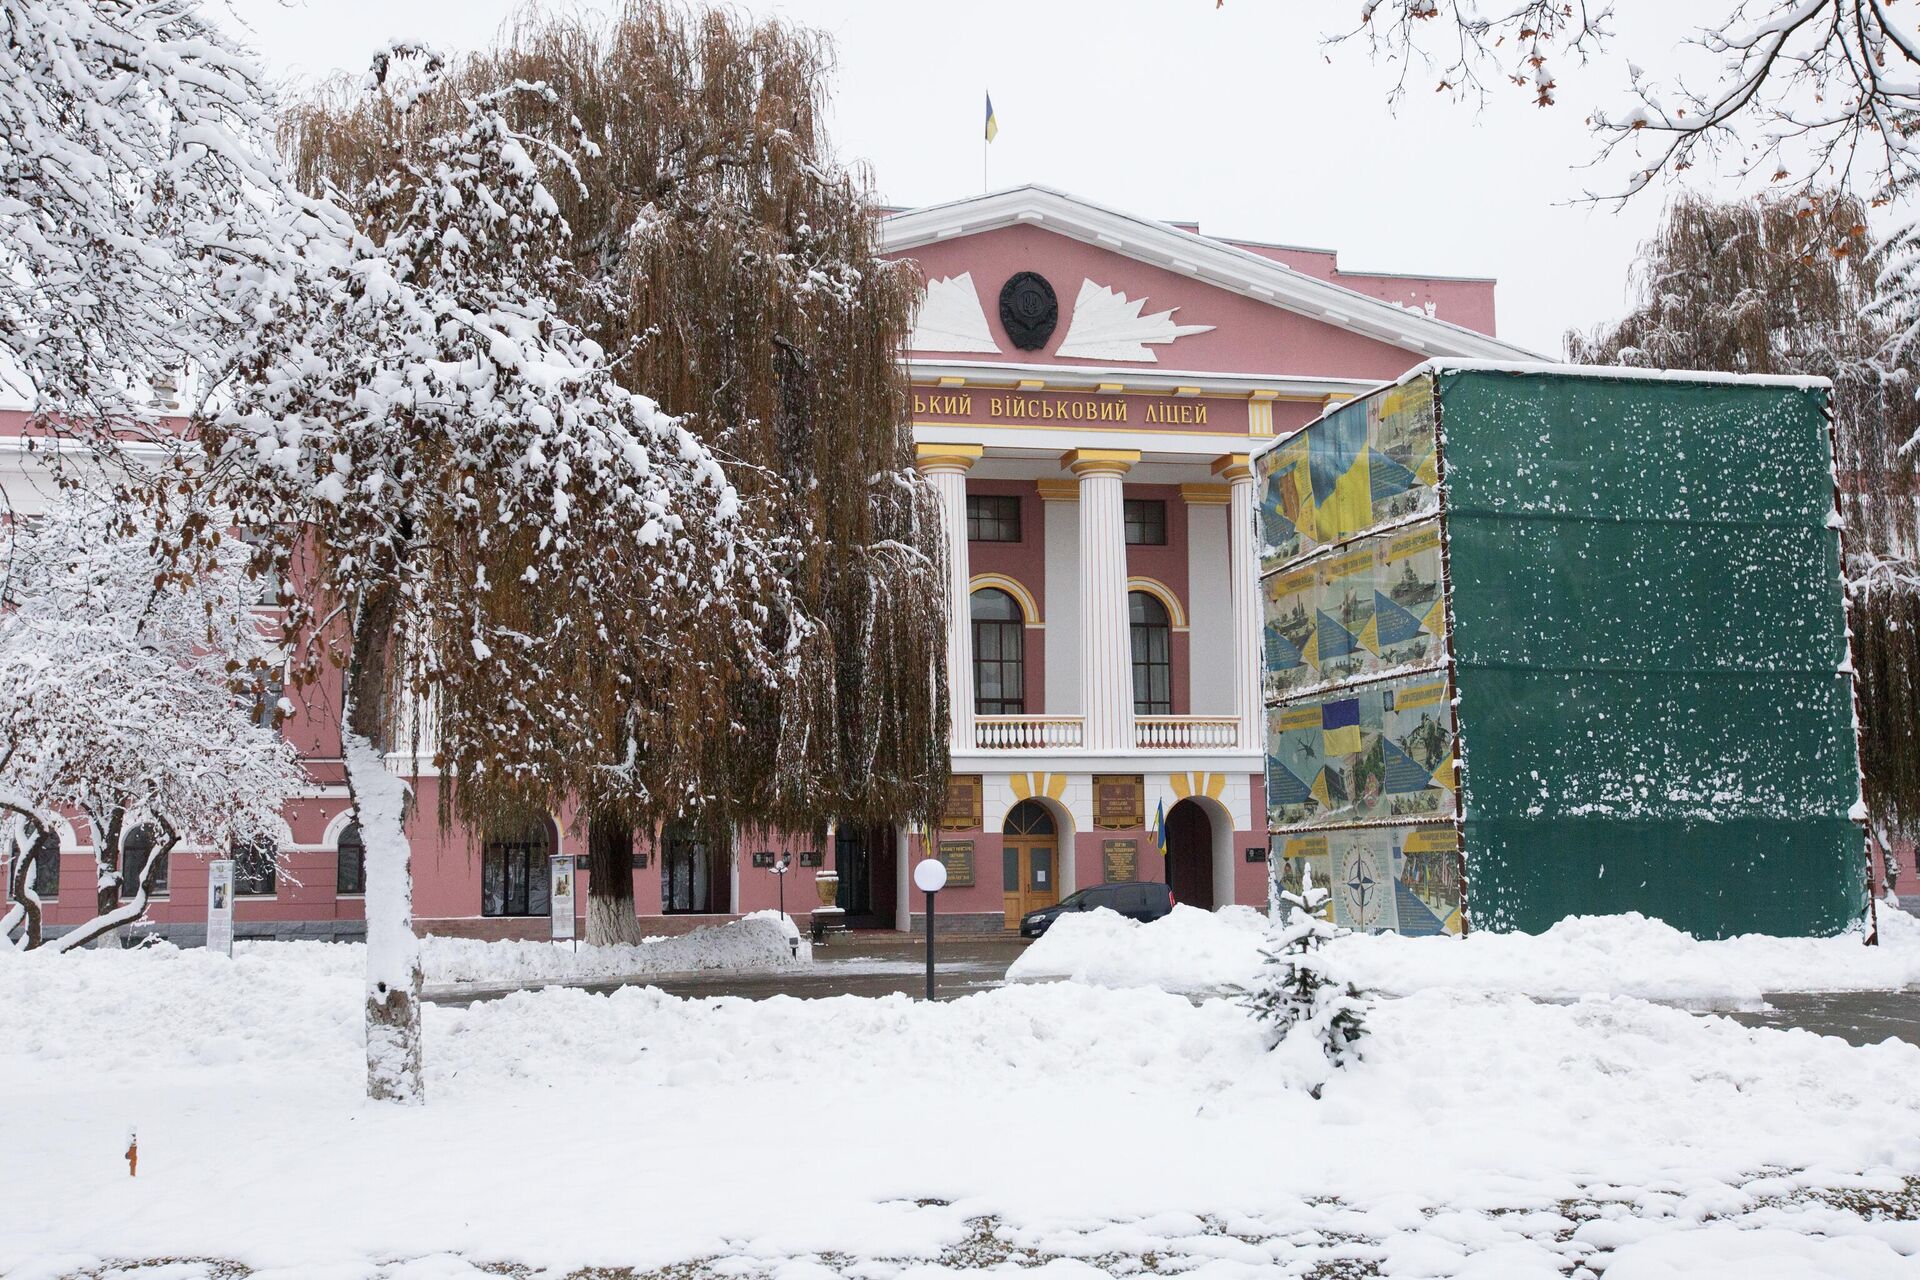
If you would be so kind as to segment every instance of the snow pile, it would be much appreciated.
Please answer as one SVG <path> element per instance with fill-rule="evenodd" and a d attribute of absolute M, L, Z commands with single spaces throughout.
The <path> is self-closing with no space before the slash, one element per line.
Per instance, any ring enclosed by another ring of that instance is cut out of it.
<path fill-rule="evenodd" d="M 1858 934 L 1824 938 L 1778 938 L 1756 935 L 1705 943 L 1641 914 L 1567 919 L 1541 935 L 1476 933 L 1466 938 L 1347 935 L 1328 945 L 1328 960 L 1338 973 L 1364 988 L 1398 994 L 1433 989 L 1512 993 L 1550 999 L 1574 999 L 1593 994 L 1624 994 L 1660 1001 L 1757 1003 L 1767 992 L 1894 989 L 1920 984 L 1920 919 L 1883 907 L 1880 911 L 1881 946 L 1864 947 Z M 1105 911 L 1064 915 L 1012 965 L 1008 976 L 1022 980 L 1058 978 L 1111 987 L 1150 986 L 1180 992 L 1210 991 L 1251 981 L 1270 937 L 1264 915 L 1243 906 L 1212 913 L 1178 905 L 1168 917 L 1144 925 Z"/>
<path fill-rule="evenodd" d="M 783 920 L 776 911 L 760 911 L 728 923 L 702 927 L 683 935 L 650 938 L 637 945 L 598 946 L 546 941 L 488 941 L 430 936 L 420 943 L 425 980 L 429 988 L 462 985 L 496 986 L 601 980 L 716 969 L 763 970 L 811 962 L 811 949 L 790 918 Z M 365 949 L 362 944 L 251 941 L 236 943 L 235 956 L 274 965 L 276 971 L 290 967 L 318 976 L 364 979 Z M 150 950 L 170 954 L 175 948 L 159 943 Z"/>
<path fill-rule="evenodd" d="M 1920 1170 L 1920 1048 L 1896 1042 L 1862 1048 L 1800 1032 L 1757 1030 L 1621 997 L 1545 1005 L 1520 996 L 1429 990 L 1378 1006 L 1361 1057 L 1311 1100 L 1240 1009 L 1152 990 L 1045 983 L 928 1005 L 905 997 L 688 1001 L 636 986 L 601 996 L 565 986 L 425 1012 L 426 1107 L 378 1107 L 361 1100 L 360 977 L 339 960 L 351 947 L 246 948 L 235 959 L 172 949 L 15 956 L 0 964 L 0 1125 L 26 1158 L 0 1162 L 0 1275 L 63 1276 L 128 1258 L 217 1258 L 293 1274 L 398 1275 L 425 1258 L 436 1274 L 474 1276 L 473 1265 L 650 1270 L 703 1259 L 720 1275 L 951 1275 L 984 1265 L 969 1252 L 981 1218 L 995 1222 L 998 1243 L 1069 1272 L 1153 1253 L 1167 1272 L 1484 1276 L 1665 1274 L 1717 1251 L 1762 1276 L 1767 1256 L 1805 1264 L 1796 1274 L 1895 1275 L 1920 1265 L 1920 1225 L 1883 1221 L 1805 1193 L 1834 1186 L 1885 1197 Z M 1043 1122 L 982 1138 L 983 1109 L 1014 1096 Z M 140 1136 L 137 1180 L 121 1159 L 129 1127 Z M 245 1187 L 245 1213 L 207 1213 Z"/>
<path fill-rule="evenodd" d="M 1235 906 L 1212 912 L 1177 903 L 1168 915 L 1146 925 L 1105 909 L 1063 914 L 1007 970 L 1011 980 L 1062 978 L 1107 987 L 1154 987 L 1181 992 L 1207 991 L 1248 983 L 1261 963 L 1261 949 L 1270 942 L 1267 917 L 1250 907 Z"/>

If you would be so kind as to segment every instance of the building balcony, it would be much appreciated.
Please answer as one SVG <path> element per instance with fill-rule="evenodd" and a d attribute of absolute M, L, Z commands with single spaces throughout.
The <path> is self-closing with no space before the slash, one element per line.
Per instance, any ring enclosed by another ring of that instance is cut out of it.
<path fill-rule="evenodd" d="M 1084 719 L 1078 716 L 1040 715 L 979 715 L 974 720 L 974 746 L 981 751 L 1011 751 L 1078 750 L 1086 746 Z M 1238 721 L 1232 716 L 1136 716 L 1133 747 L 1144 750 L 1231 750 L 1241 747 Z"/>
<path fill-rule="evenodd" d="M 1239 721 L 1233 716 L 1190 716 L 1136 716 L 1134 737 L 1136 748 L 1155 750 L 1206 749 L 1232 749 L 1239 745 Z"/>
<path fill-rule="evenodd" d="M 1017 715 L 981 715 L 975 717 L 975 745 L 978 749 L 1020 751 L 1081 748 L 1085 745 L 1084 718 L 1077 716 Z"/>

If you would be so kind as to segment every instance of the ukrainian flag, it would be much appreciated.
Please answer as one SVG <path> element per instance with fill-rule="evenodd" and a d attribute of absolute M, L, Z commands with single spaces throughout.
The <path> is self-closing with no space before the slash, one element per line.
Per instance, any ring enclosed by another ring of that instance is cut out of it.
<path fill-rule="evenodd" d="M 997 135 L 998 129 L 997 120 L 991 100 L 990 93 L 987 93 L 985 103 L 985 114 L 984 137 L 987 142 L 993 141 Z"/>
<path fill-rule="evenodd" d="M 1164 799 L 1157 803 L 1155 818 L 1155 839 L 1157 850 L 1163 859 L 1168 855 L 1168 842 L 1165 824 Z"/>

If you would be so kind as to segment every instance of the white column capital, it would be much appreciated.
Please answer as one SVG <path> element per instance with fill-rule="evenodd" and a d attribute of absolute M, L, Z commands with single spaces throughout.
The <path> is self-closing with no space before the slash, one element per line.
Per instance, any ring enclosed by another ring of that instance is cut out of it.
<path fill-rule="evenodd" d="M 966 474 L 984 454 L 984 446 L 972 444 L 956 444 L 921 442 L 915 444 L 916 464 L 923 474 Z"/>
<path fill-rule="evenodd" d="M 1249 454 L 1236 453 L 1220 456 L 1211 466 L 1212 473 L 1234 484 L 1251 484 L 1254 478 Z"/>
<path fill-rule="evenodd" d="M 1061 465 L 1083 480 L 1089 476 L 1104 475 L 1119 477 L 1126 475 L 1141 458 L 1139 450 L 1086 448 L 1074 450 L 1062 455 Z"/>

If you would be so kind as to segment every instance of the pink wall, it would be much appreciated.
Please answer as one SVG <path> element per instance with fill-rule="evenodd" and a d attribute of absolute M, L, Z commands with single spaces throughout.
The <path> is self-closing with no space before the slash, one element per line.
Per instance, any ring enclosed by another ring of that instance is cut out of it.
<path fill-rule="evenodd" d="M 1379 299 L 1423 311 L 1431 301 L 1436 318 L 1492 336 L 1495 331 L 1495 281 L 1490 278 L 1464 277 L 1432 277 L 1400 274 L 1352 272 L 1339 269 L 1336 251 L 1228 240 L 1222 242 L 1288 266 L 1297 271 Z"/>
<path fill-rule="evenodd" d="M 1385 380 L 1399 376 L 1416 360 L 1407 351 L 1189 278 L 1056 233 L 1031 226 L 1015 226 L 958 237 L 896 256 L 914 259 L 929 280 L 971 271 L 991 333 L 1001 348 L 998 354 L 966 353 L 966 360 L 1057 363 L 1064 366 L 1100 366 L 1111 362 L 1053 355 L 1069 329 L 1073 302 L 1084 278 L 1137 299 L 1145 296 L 1149 312 L 1176 306 L 1175 323 L 1215 325 L 1211 332 L 1189 335 L 1156 350 L 1159 365 L 1170 368 L 1245 374 L 1296 374 Z M 1022 270 L 1035 270 L 1047 278 L 1059 296 L 1059 325 L 1044 350 L 1028 352 L 1014 347 L 999 322 L 997 298 L 1005 279 Z"/>

